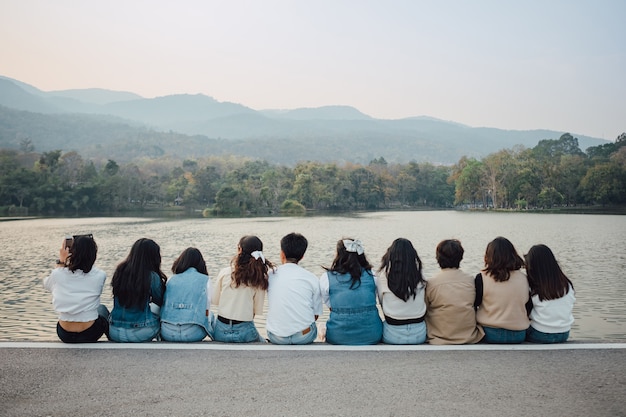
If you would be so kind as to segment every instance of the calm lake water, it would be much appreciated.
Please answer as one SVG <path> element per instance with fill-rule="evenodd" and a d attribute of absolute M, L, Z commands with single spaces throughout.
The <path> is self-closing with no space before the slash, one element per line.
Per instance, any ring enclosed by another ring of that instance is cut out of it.
<path fill-rule="evenodd" d="M 378 268 L 382 256 L 395 237 L 405 237 L 412 241 L 422 259 L 426 277 L 432 276 L 438 269 L 434 254 L 437 243 L 446 238 L 460 238 L 466 251 L 461 268 L 475 275 L 483 266 L 483 256 L 487 243 L 497 236 L 508 237 L 522 256 L 534 244 L 543 243 L 552 248 L 564 271 L 574 283 L 577 295 L 574 313 L 576 320 L 571 333 L 572 340 L 626 341 L 626 216 L 598 215 L 428 211 L 424 212 L 382 212 L 329 217 L 286 217 L 231 219 L 175 219 L 115 218 L 44 219 L 0 221 L 0 341 L 56 341 L 56 315 L 52 308 L 50 294 L 42 288 L 42 279 L 49 274 L 64 236 L 68 234 L 93 233 L 99 247 L 96 265 L 108 274 L 102 301 L 112 307 L 110 279 L 117 264 L 126 257 L 133 242 L 140 237 L 152 238 L 161 245 L 163 271 L 169 276 L 172 263 L 186 247 L 193 246 L 202 250 L 211 277 L 215 277 L 220 269 L 228 265 L 240 237 L 246 234 L 255 234 L 263 240 L 265 256 L 275 263 L 279 262 L 279 239 L 289 232 L 301 232 L 309 241 L 309 247 L 301 265 L 318 275 L 332 262 L 336 241 L 343 237 L 361 238 L 370 262 Z M 255 319 L 259 330 L 264 334 L 265 316 Z M 327 319 L 326 311 L 320 322 Z"/>

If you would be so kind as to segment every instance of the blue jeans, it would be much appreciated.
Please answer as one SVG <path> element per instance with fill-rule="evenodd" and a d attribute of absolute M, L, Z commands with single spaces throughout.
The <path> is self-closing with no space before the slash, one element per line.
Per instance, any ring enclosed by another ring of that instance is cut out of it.
<path fill-rule="evenodd" d="M 328 344 L 345 345 L 370 345 L 377 344 L 381 341 L 383 328 L 381 320 L 378 311 L 375 306 L 359 308 L 333 308 L 326 324 L 326 340 Z"/>
<path fill-rule="evenodd" d="M 569 331 L 561 333 L 545 333 L 537 330 L 532 327 L 529 327 L 526 332 L 526 341 L 533 343 L 561 343 L 566 342 L 569 336 Z"/>
<path fill-rule="evenodd" d="M 232 343 L 266 342 L 264 341 L 266 340 L 261 337 L 256 328 L 253 321 L 238 323 L 240 324 L 227 324 L 220 321 L 214 316 L 212 324 L 214 333 L 213 336 L 213 340 L 221 342 Z"/>
<path fill-rule="evenodd" d="M 506 329 L 483 326 L 485 336 L 481 342 L 487 343 L 500 344 L 515 344 L 524 342 L 526 338 L 526 330 L 518 330 L 520 331 Z"/>
<path fill-rule="evenodd" d="M 388 344 L 404 345 L 421 344 L 425 342 L 427 337 L 427 331 L 425 322 L 397 325 L 390 325 L 385 321 L 383 324 L 383 329 L 382 342 Z"/>
<path fill-rule="evenodd" d="M 275 344 L 284 345 L 299 345 L 310 344 L 316 339 L 317 335 L 317 327 L 315 323 L 312 323 L 308 328 L 303 331 L 298 332 L 290 336 L 283 337 L 275 335 L 268 331 L 268 337 L 271 343 Z M 307 331 L 305 330 L 310 330 L 305 334 L 302 333 Z"/>
<path fill-rule="evenodd" d="M 155 324 L 141 327 L 119 327 L 111 325 L 109 328 L 109 334 L 110 340 L 117 342 L 129 342 L 133 343 L 138 342 L 148 342 L 159 336 L 160 332 L 160 325 L 159 316 L 152 314 L 155 318 Z"/>
<path fill-rule="evenodd" d="M 173 342 L 198 342 L 203 340 L 208 334 L 204 327 L 196 324 L 174 324 L 165 322 L 161 322 L 161 336 L 163 340 Z"/>

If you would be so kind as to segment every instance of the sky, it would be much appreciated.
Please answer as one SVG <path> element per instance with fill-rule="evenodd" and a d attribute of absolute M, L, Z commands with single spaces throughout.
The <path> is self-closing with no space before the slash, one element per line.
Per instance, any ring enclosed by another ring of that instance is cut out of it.
<path fill-rule="evenodd" d="M 626 0 L 314 0 L 227 0 L 104 0 L 0 0 L 0 74 L 32 85 L 44 91 L 91 88 L 133 92 L 147 98 L 176 94 L 205 94 L 219 101 L 239 103 L 257 110 L 348 105 L 376 118 L 391 119 L 425 115 L 477 127 L 482 126 L 516 130 L 547 129 L 613 140 L 626 129 Z"/>

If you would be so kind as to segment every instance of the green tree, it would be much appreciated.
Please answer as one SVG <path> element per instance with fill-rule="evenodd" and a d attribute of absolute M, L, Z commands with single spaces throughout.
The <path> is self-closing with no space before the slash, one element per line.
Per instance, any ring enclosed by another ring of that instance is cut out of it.
<path fill-rule="evenodd" d="M 454 167 L 450 177 L 454 182 L 455 187 L 454 204 L 468 203 L 473 206 L 476 206 L 477 201 L 481 201 L 484 207 L 487 202 L 483 200 L 485 195 L 482 185 L 483 169 L 484 171 L 483 163 L 473 158 L 468 158 L 464 156 Z"/>
<path fill-rule="evenodd" d="M 243 211 L 243 207 L 244 203 L 241 198 L 240 191 L 231 186 L 224 186 L 218 191 L 216 196 L 215 211 L 219 214 L 241 214 Z"/>
<path fill-rule="evenodd" d="M 626 188 L 623 180 L 624 174 L 616 164 L 612 163 L 603 163 L 592 167 L 588 170 L 581 182 L 581 187 L 583 195 L 590 201 L 604 205 L 612 203 L 619 203 L 624 202 L 624 197 L 626 194 Z"/>

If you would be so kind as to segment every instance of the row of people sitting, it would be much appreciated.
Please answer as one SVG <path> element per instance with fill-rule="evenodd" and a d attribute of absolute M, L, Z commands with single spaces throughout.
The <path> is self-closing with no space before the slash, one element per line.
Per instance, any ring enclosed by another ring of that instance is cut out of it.
<path fill-rule="evenodd" d="M 98 247 L 91 235 L 77 236 L 69 243 L 62 246 L 57 266 L 44 281 L 44 287 L 52 292 L 53 304 L 58 315 L 57 334 L 66 343 L 95 342 L 104 335 L 115 342 L 143 342 L 158 339 L 175 342 L 197 342 L 206 338 L 229 343 L 266 342 L 255 327 L 254 317 L 262 313 L 267 293 L 266 329 L 269 342 L 277 344 L 308 344 L 320 339 L 332 344 L 358 345 L 377 344 L 422 344 L 520 343 L 524 341 L 550 343 L 567 341 L 573 320 L 574 288 L 559 266 L 551 250 L 545 245 L 533 246 L 523 260 L 509 240 L 500 236 L 489 243 L 485 255 L 485 268 L 474 277 L 459 269 L 464 251 L 458 239 L 443 240 L 435 250 L 441 271 L 426 281 L 422 273 L 422 263 L 411 241 L 397 238 L 383 255 L 377 276 L 366 257 L 362 243 L 353 239 L 338 240 L 334 261 L 319 278 L 298 265 L 309 244 L 302 234 L 292 233 L 281 238 L 281 265 L 277 267 L 264 257 L 262 240 L 255 236 L 243 236 L 230 266 L 221 270 L 214 282 L 209 278 L 202 254 L 197 248 L 187 248 L 172 265 L 173 275 L 168 280 L 162 270 L 159 244 L 150 239 L 140 239 L 134 243 L 127 258 L 118 265 L 112 278 L 113 308 L 111 312 L 99 302 L 107 274 L 94 266 Z M 322 303 L 331 311 L 320 335 L 316 322 L 322 313 Z M 212 303 L 217 307 L 217 315 L 210 311 Z M 384 318 L 380 316 L 377 299 Z"/>

